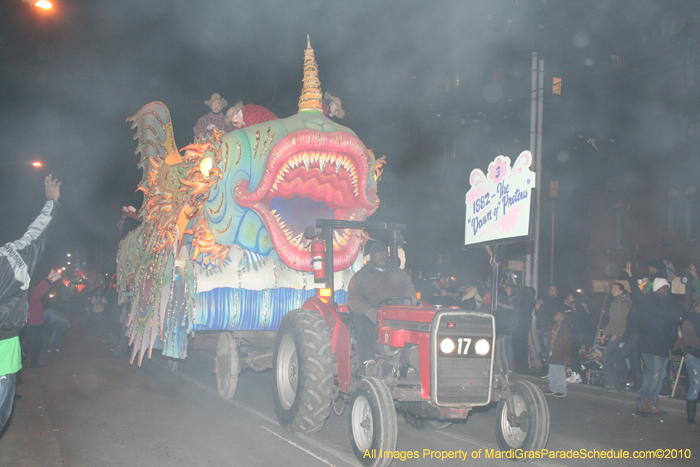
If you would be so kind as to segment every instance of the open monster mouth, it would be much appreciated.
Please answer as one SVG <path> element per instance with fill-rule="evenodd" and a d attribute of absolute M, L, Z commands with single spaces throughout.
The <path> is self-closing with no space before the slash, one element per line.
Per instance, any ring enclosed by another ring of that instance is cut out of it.
<path fill-rule="evenodd" d="M 255 210 L 264 221 L 276 251 L 285 264 L 296 270 L 311 271 L 311 254 L 308 248 L 309 241 L 302 235 L 307 226 L 314 226 L 317 218 L 362 221 L 376 210 L 376 192 L 367 186 L 370 173 L 370 156 L 364 145 L 357 137 L 345 132 L 324 133 L 311 130 L 299 130 L 288 135 L 275 145 L 268 158 L 263 178 L 254 191 L 249 191 L 249 182 L 243 179 L 235 186 L 235 197 L 238 205 Z M 343 270 L 350 266 L 356 257 L 360 246 L 359 232 L 350 230 L 336 230 L 334 234 L 334 270 Z"/>

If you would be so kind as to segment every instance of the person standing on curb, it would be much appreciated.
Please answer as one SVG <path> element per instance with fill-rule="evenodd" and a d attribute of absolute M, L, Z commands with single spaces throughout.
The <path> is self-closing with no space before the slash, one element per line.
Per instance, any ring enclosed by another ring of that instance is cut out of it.
<path fill-rule="evenodd" d="M 131 302 L 129 298 L 126 298 L 122 305 L 122 309 L 120 317 L 120 338 L 118 342 L 115 346 L 111 351 L 113 355 L 119 357 L 123 355 L 125 349 L 129 339 L 129 337 L 126 332 L 127 328 L 128 315 L 131 307 Z"/>
<path fill-rule="evenodd" d="M 571 364 L 571 350 L 572 344 L 570 327 L 566 322 L 566 316 L 564 311 L 560 310 L 555 312 L 554 317 L 554 325 L 549 335 L 549 344 L 547 354 L 549 357 L 549 391 L 544 392 L 545 395 L 552 395 L 555 397 L 566 397 L 567 393 L 566 376 L 566 368 Z"/>
<path fill-rule="evenodd" d="M 662 382 L 665 376 L 670 352 L 677 337 L 678 325 L 682 323 L 683 312 L 676 305 L 670 293 L 670 285 L 664 277 L 656 277 L 652 284 L 652 292 L 644 294 L 636 285 L 637 281 L 632 277 L 631 263 L 627 262 L 625 270 L 630 278 L 631 288 L 635 308 L 639 310 L 641 320 L 640 339 L 640 352 L 645 363 L 646 369 L 642 385 L 637 401 L 637 413 L 644 417 L 669 414 L 658 407 L 658 398 L 661 391 Z"/>
<path fill-rule="evenodd" d="M 104 312 L 105 304 L 107 303 L 106 299 L 103 294 L 101 289 L 97 289 L 94 296 L 91 299 L 92 311 L 91 315 L 92 323 L 93 330 L 99 333 L 101 330 L 101 325 L 102 317 Z"/>
<path fill-rule="evenodd" d="M 34 287 L 30 288 L 28 318 L 26 336 L 27 349 L 31 354 L 31 368 L 42 368 L 43 366 L 39 362 L 42 346 L 42 340 L 41 335 L 44 324 L 44 309 L 41 301 L 44 296 L 50 289 L 52 284 L 61 277 L 60 273 L 52 269 L 47 278 Z"/>
<path fill-rule="evenodd" d="M 65 333 L 70 326 L 70 321 L 66 315 L 53 308 L 48 308 L 44 310 L 44 320 L 45 324 L 42 333 L 43 348 L 48 354 L 52 353 L 51 346 L 55 343 L 54 355 L 57 355 L 61 353 L 61 343 L 63 334 Z"/>
<path fill-rule="evenodd" d="M 602 354 L 604 384 L 606 388 L 615 388 L 624 393 L 623 383 L 616 376 L 621 372 L 614 367 L 617 360 L 617 354 L 622 350 L 619 346 L 625 334 L 627 326 L 627 316 L 632 306 L 632 302 L 630 297 L 625 292 L 624 286 L 619 283 L 614 283 L 611 289 L 611 293 L 613 297 L 609 312 L 609 321 L 601 338 L 601 344 L 607 344 L 605 349 Z"/>
<path fill-rule="evenodd" d="M 61 206 L 58 202 L 61 182 L 49 175 L 43 180 L 47 200 L 39 215 L 30 225 L 27 231 L 20 239 L 0 246 L 0 431 L 4 426 L 12 411 L 16 385 L 16 374 L 22 367 L 22 358 L 18 332 L 27 323 L 28 309 L 28 292 L 31 276 L 45 247 L 48 229 L 55 217 L 55 210 Z"/>
<path fill-rule="evenodd" d="M 700 301 L 697 301 L 691 311 L 687 316 L 682 326 L 683 343 L 686 354 L 687 370 L 689 382 L 686 404 L 688 424 L 695 426 L 696 413 L 698 397 L 700 393 Z M 691 283 L 696 292 L 700 295 L 700 280 L 694 264 L 689 264 L 688 269 L 693 279 Z"/>

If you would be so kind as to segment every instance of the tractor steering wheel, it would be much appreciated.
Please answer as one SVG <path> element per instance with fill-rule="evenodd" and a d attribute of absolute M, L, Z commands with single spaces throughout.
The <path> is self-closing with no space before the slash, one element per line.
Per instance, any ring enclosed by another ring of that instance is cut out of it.
<path fill-rule="evenodd" d="M 391 305 L 393 301 L 400 301 L 402 302 L 394 305 L 408 305 L 413 306 L 417 305 L 417 300 L 413 298 L 404 296 L 395 296 L 393 297 L 389 297 L 382 300 L 378 303 L 377 308 L 382 308 L 380 307 Z"/>

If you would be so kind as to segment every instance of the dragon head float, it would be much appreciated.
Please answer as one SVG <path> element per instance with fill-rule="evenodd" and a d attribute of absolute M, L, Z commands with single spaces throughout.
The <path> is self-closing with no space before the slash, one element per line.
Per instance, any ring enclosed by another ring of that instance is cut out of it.
<path fill-rule="evenodd" d="M 323 116 L 321 87 L 313 50 L 308 42 L 305 52 L 303 85 L 298 114 L 282 119 L 272 119 L 224 134 L 214 131 L 212 136 L 177 150 L 168 109 L 160 102 L 150 103 L 129 119 L 135 129 L 144 177 L 138 189 L 144 193 L 144 201 L 139 213 L 144 222 L 123 240 L 118 255 L 118 285 L 122 299 L 131 296 L 132 306 L 128 322 L 131 341 L 135 343 L 131 360 L 140 352 L 139 364 L 145 352 L 162 343 L 164 355 L 183 358 L 186 354 L 186 333 L 194 329 L 274 329 L 279 317 L 255 316 L 250 323 L 236 315 L 235 306 L 224 306 L 208 297 L 197 299 L 198 295 L 223 289 L 233 290 L 234 303 L 238 300 L 237 290 L 259 293 L 260 309 L 265 308 L 278 289 L 296 292 L 313 288 L 311 253 L 303 232 L 318 219 L 364 220 L 375 211 L 379 203 L 376 191 L 380 164 L 353 131 Z M 350 275 L 362 264 L 358 254 L 364 242 L 358 231 L 337 231 L 334 240 L 334 269 L 341 277 L 340 288 L 346 286 Z"/>

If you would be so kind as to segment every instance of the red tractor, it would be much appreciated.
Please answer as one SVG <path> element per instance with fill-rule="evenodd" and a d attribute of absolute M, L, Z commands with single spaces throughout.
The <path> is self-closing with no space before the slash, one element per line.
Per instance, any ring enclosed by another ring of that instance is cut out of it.
<path fill-rule="evenodd" d="M 346 305 L 334 302 L 333 271 L 333 229 L 367 229 L 391 231 L 391 260 L 395 261 L 404 225 L 335 220 L 317 220 L 316 229 L 307 229 L 306 237 L 315 241 L 314 258 L 317 281 L 325 281 L 325 287 L 306 301 L 301 309 L 290 311 L 283 319 L 276 338 L 273 361 L 275 411 L 282 425 L 289 431 L 307 433 L 321 430 L 332 409 L 339 416 L 350 403 L 350 437 L 353 449 L 359 461 L 365 466 L 386 466 L 392 462 L 391 456 L 366 456 L 365 452 L 383 453 L 395 451 L 398 431 L 397 410 L 414 426 L 446 427 L 454 420 L 466 419 L 471 409 L 497 402 L 496 437 L 501 449 L 539 450 L 546 446 L 549 433 L 549 415 L 547 403 L 541 390 L 528 381 L 509 382 L 503 340 L 496 337 L 493 315 L 476 311 L 435 307 L 419 302 L 413 297 L 391 297 L 379 305 L 378 314 L 376 360 L 361 368 L 354 338 L 353 320 Z"/>

